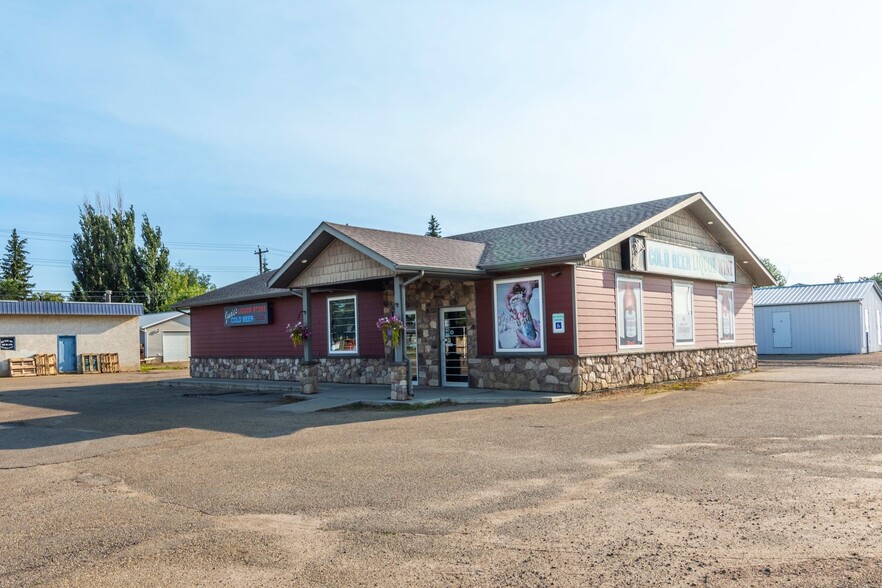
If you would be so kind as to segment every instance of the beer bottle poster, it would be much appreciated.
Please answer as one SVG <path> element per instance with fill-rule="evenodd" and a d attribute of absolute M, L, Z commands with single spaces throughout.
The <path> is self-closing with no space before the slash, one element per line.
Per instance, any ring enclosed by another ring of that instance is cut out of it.
<path fill-rule="evenodd" d="M 718 288 L 718 306 L 719 328 L 719 340 L 722 342 L 731 342 L 735 341 L 735 315 L 734 292 L 732 288 Z"/>
<path fill-rule="evenodd" d="M 543 327 L 543 302 L 542 281 L 540 275 L 494 281 L 495 331 L 496 352 L 541 352 L 545 351 Z"/>
<path fill-rule="evenodd" d="M 617 309 L 618 339 L 620 348 L 639 347 L 644 346 L 642 280 L 622 277 L 617 277 Z"/>
<path fill-rule="evenodd" d="M 675 337 L 675 343 L 680 344 L 690 344 L 694 343 L 694 321 L 693 298 L 693 288 L 692 284 L 674 282 L 672 287 Z"/>

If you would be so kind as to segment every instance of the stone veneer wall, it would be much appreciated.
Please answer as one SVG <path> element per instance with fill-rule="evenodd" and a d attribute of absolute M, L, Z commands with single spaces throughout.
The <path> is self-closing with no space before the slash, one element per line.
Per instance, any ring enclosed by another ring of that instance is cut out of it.
<path fill-rule="evenodd" d="M 648 384 L 730 373 L 755 369 L 757 364 L 756 345 L 745 346 L 589 356 L 583 357 L 484 357 L 469 359 L 469 382 L 471 387 L 480 388 L 568 393 L 585 393 L 619 387 Z M 299 379 L 300 358 L 255 359 L 251 358 L 191 358 L 190 369 L 191 377 L 295 381 Z M 322 358 L 316 361 L 321 382 L 376 384 L 391 384 L 390 365 L 385 358 Z"/>
<path fill-rule="evenodd" d="M 190 376 L 197 378 L 246 379 L 281 381 L 299 381 L 300 358 L 190 358 Z M 375 384 L 391 384 L 388 361 L 384 358 L 318 358 L 316 364 L 321 382 Z"/>
<path fill-rule="evenodd" d="M 581 357 L 490 357 L 470 359 L 469 381 L 472 387 L 484 388 L 582 393 L 627 386 L 640 385 L 730 373 L 755 369 L 757 364 L 756 345 L 745 346 L 653 352 L 600 355 Z"/>
<path fill-rule="evenodd" d="M 422 279 L 408 286 L 406 294 L 407 298 L 407 310 L 415 310 L 417 318 L 417 351 L 418 355 L 417 368 L 419 385 L 440 386 L 440 336 L 441 332 L 440 319 L 440 309 L 448 307 L 465 307 L 466 313 L 467 357 L 477 357 L 476 302 L 475 283 L 471 281 L 463 281 L 443 279 Z"/>

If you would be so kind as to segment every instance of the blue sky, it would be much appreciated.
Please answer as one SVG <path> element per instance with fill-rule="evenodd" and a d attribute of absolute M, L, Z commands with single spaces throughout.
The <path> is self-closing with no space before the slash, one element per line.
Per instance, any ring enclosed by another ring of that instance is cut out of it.
<path fill-rule="evenodd" d="M 882 83 L 880 73 L 882 3 L 872 2 L 682 2 L 326 2 L 0 2 L 0 241 L 16 226 L 28 239 L 38 289 L 70 290 L 70 236 L 77 230 L 77 206 L 94 193 L 122 190 L 126 202 L 161 226 L 174 258 L 205 270 L 219 286 L 254 274 L 256 245 L 271 246 L 270 266 L 278 266 L 321 220 L 421 233 L 430 214 L 437 215 L 446 235 L 702 190 L 760 256 L 773 258 L 792 283 L 830 281 L 838 272 L 850 280 L 882 270 L 878 244 Z"/>

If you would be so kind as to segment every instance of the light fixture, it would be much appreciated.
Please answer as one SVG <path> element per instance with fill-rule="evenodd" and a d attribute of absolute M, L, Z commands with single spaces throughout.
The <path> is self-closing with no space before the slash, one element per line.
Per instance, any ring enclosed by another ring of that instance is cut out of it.
<path fill-rule="evenodd" d="M 713 225 L 714 223 L 714 221 L 710 220 L 711 221 L 707 221 L 708 226 L 709 225 Z"/>
<path fill-rule="evenodd" d="M 305 264 L 307 263 L 307 259 L 303 258 L 305 259 L 302 259 L 301 263 Z"/>
<path fill-rule="evenodd" d="M 562 271 L 556 271 L 549 274 L 553 277 L 559 277 L 562 273 Z"/>
<path fill-rule="evenodd" d="M 742 264 L 743 263 L 744 264 L 748 264 L 749 262 L 749 260 L 743 260 Z"/>

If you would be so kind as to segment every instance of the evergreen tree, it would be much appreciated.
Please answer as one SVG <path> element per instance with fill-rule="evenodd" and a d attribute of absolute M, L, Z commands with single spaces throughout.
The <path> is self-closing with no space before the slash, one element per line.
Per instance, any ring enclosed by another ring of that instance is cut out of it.
<path fill-rule="evenodd" d="M 428 227 L 425 236 L 437 237 L 441 237 L 441 229 L 440 224 L 434 215 L 431 216 L 428 222 Z"/>
<path fill-rule="evenodd" d="M 28 252 L 25 248 L 28 240 L 19 238 L 17 231 L 14 227 L 5 249 L 6 253 L 0 263 L 0 299 L 24 300 L 29 297 L 35 284 L 30 282 L 32 267 L 26 260 Z"/>

